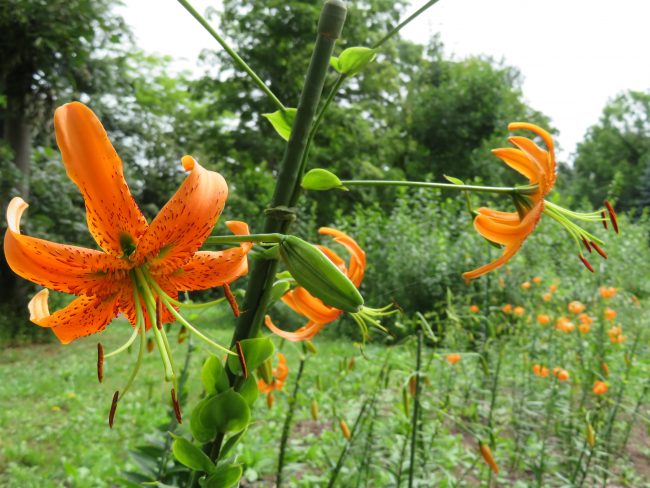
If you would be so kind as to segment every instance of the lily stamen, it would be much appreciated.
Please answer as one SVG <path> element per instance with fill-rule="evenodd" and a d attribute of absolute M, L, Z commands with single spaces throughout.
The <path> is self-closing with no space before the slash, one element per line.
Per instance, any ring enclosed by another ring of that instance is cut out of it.
<path fill-rule="evenodd" d="M 230 305 L 234 316 L 239 318 L 240 312 L 237 301 L 230 288 L 229 284 L 224 284 L 222 287 L 224 291 L 225 297 Z"/>
<path fill-rule="evenodd" d="M 98 352 L 97 367 L 97 371 L 98 379 L 99 383 L 102 383 L 103 379 L 103 366 L 104 356 L 103 347 L 101 343 L 98 343 L 97 346 Z"/>
<path fill-rule="evenodd" d="M 129 348 L 133 343 L 137 337 L 139 333 L 139 328 L 135 325 L 133 332 L 129 339 L 121 346 L 115 350 L 109 353 L 104 355 L 104 360 L 117 355 L 123 352 Z"/>
<path fill-rule="evenodd" d="M 118 401 L 119 397 L 119 391 L 115 391 L 114 395 L 113 396 L 111 407 L 109 413 L 109 428 L 111 428 L 112 429 Z"/>

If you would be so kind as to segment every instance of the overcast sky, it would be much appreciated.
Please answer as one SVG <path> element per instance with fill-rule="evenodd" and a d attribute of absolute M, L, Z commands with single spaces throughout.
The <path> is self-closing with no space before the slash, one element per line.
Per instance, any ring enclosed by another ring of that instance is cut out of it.
<path fill-rule="evenodd" d="M 478 54 L 490 55 L 520 69 L 524 77 L 523 91 L 528 104 L 551 117 L 553 125 L 560 130 L 559 142 L 563 149 L 562 155 L 568 159 L 590 125 L 596 123 L 608 99 L 625 90 L 648 90 L 650 86 L 650 27 L 650 2 L 646 0 L 502 0 L 441 0 L 402 32 L 406 38 L 425 44 L 433 33 L 439 33 L 448 53 L 458 58 Z M 203 47 L 218 47 L 214 41 L 175 0 L 125 0 L 125 6 L 120 10 L 134 31 L 139 47 L 147 51 L 170 55 L 176 59 L 179 67 L 195 69 L 198 54 Z M 219 6 L 216 0 L 194 0 L 193 5 L 202 13 L 208 5 Z M 413 10 L 425 1 L 412 1 Z"/>

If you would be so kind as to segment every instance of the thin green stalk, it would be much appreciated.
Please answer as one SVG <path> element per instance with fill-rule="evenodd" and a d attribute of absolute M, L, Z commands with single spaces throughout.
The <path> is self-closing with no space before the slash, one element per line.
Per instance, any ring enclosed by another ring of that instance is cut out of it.
<path fill-rule="evenodd" d="M 416 355 L 415 388 L 414 402 L 413 409 L 411 427 L 410 458 L 408 484 L 409 488 L 413 487 L 415 467 L 415 458 L 417 434 L 418 430 L 419 406 L 421 360 L 423 337 L 423 333 L 421 325 L 419 323 L 416 325 L 417 329 L 417 350 Z"/>
<path fill-rule="evenodd" d="M 537 191 L 537 185 L 527 185 L 512 187 L 497 187 L 470 185 L 460 185 L 449 183 L 423 182 L 392 180 L 345 180 L 341 182 L 344 187 L 357 186 L 380 187 L 399 186 L 433 188 L 461 191 L 482 192 L 501 194 L 530 194 Z"/>
<path fill-rule="evenodd" d="M 178 0 L 179 3 L 191 14 L 222 47 L 234 61 L 237 66 L 247 73 L 252 80 L 273 102 L 282 112 L 288 110 L 271 90 L 248 65 L 228 44 L 193 7 L 187 0 Z"/>
<path fill-rule="evenodd" d="M 275 244 L 280 243 L 287 236 L 277 233 L 272 233 L 268 234 L 254 234 L 244 235 L 222 236 L 211 236 L 207 238 L 204 244 L 214 245 L 219 244 L 237 244 L 243 242 L 263 243 Z"/>
<path fill-rule="evenodd" d="M 544 476 L 544 470 L 546 455 L 546 446 L 551 419 L 552 410 L 554 405 L 556 395 L 558 388 L 559 381 L 554 377 L 553 382 L 552 391 L 547 406 L 545 414 L 546 419 L 542 436 L 542 444 L 540 453 L 540 457 L 537 475 L 536 474 L 538 488 L 541 488 Z"/>
<path fill-rule="evenodd" d="M 386 42 L 391 38 L 397 34 L 400 30 L 425 11 L 439 1 L 437 0 L 430 0 L 421 7 L 421 8 L 417 10 L 411 15 L 401 22 L 387 33 L 384 37 L 377 42 L 373 47 L 375 49 L 379 47 Z"/>
<path fill-rule="evenodd" d="M 267 213 L 264 229 L 264 233 L 277 233 L 286 234 L 295 216 L 290 208 L 293 196 L 302 179 L 301 164 L 310 130 L 322 92 L 334 45 L 342 30 L 347 11 L 344 4 L 339 0 L 327 0 L 321 12 L 318 28 L 318 34 L 291 133 L 280 167 L 277 184 L 270 206 L 274 211 Z M 257 336 L 268 304 L 277 268 L 277 260 L 265 260 L 256 262 L 252 269 L 241 314 L 238 320 L 231 343 Z M 205 446 L 213 461 L 218 459 L 224 435 L 217 435 L 213 441 Z M 230 384 L 235 387 L 238 382 L 236 376 L 228 371 Z M 199 481 L 196 476 L 194 482 Z"/>
<path fill-rule="evenodd" d="M 300 383 L 303 373 L 307 357 L 303 354 L 300 359 L 299 367 L 295 382 L 294 388 L 290 398 L 288 399 L 289 407 L 286 414 L 280 442 L 280 450 L 278 459 L 278 463 L 276 475 L 276 487 L 280 488 L 283 481 L 282 476 L 285 460 L 286 449 L 290 433 L 292 420 L 297 406 L 297 396 L 299 391 Z"/>

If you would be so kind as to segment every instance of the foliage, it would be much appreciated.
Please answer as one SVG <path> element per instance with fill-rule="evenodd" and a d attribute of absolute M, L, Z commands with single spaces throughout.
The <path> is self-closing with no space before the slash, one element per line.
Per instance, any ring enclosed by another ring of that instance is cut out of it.
<path fill-rule="evenodd" d="M 598 123 L 590 128 L 584 141 L 578 145 L 578 149 L 574 165 L 572 191 L 576 196 L 586 198 L 594 205 L 599 205 L 605 197 L 615 200 L 619 208 L 627 210 L 647 206 L 650 193 L 647 176 L 650 172 L 650 92 L 629 91 L 616 97 L 607 104 Z"/>

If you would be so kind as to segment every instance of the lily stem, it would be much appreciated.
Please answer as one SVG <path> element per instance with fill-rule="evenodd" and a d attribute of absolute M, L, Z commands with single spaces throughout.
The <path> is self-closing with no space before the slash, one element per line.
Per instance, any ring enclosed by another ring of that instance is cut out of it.
<path fill-rule="evenodd" d="M 454 184 L 450 183 L 423 182 L 391 180 L 346 180 L 341 182 L 345 187 L 354 186 L 383 187 L 398 186 L 435 188 L 462 191 L 481 192 L 503 194 L 531 194 L 537 191 L 537 185 L 528 185 L 516 187 L 498 187 Z"/>
<path fill-rule="evenodd" d="M 399 31 L 425 11 L 430 7 L 434 5 L 439 0 L 430 0 L 423 5 L 423 6 L 392 29 L 385 35 L 379 41 L 373 45 L 373 48 L 376 49 L 386 42 L 391 38 L 396 35 Z"/>
<path fill-rule="evenodd" d="M 228 44 L 210 25 L 204 17 L 199 14 L 187 0 L 178 0 L 179 3 L 190 13 L 223 48 L 232 59 L 237 66 L 247 73 L 251 79 L 273 102 L 282 112 L 286 112 L 287 108 L 270 89 L 248 65 Z"/>
<path fill-rule="evenodd" d="M 231 244 L 245 242 L 262 243 L 267 243 L 276 244 L 281 242 L 286 236 L 279 233 L 271 233 L 267 234 L 255 234 L 232 236 L 211 236 L 206 239 L 205 244 Z"/>

